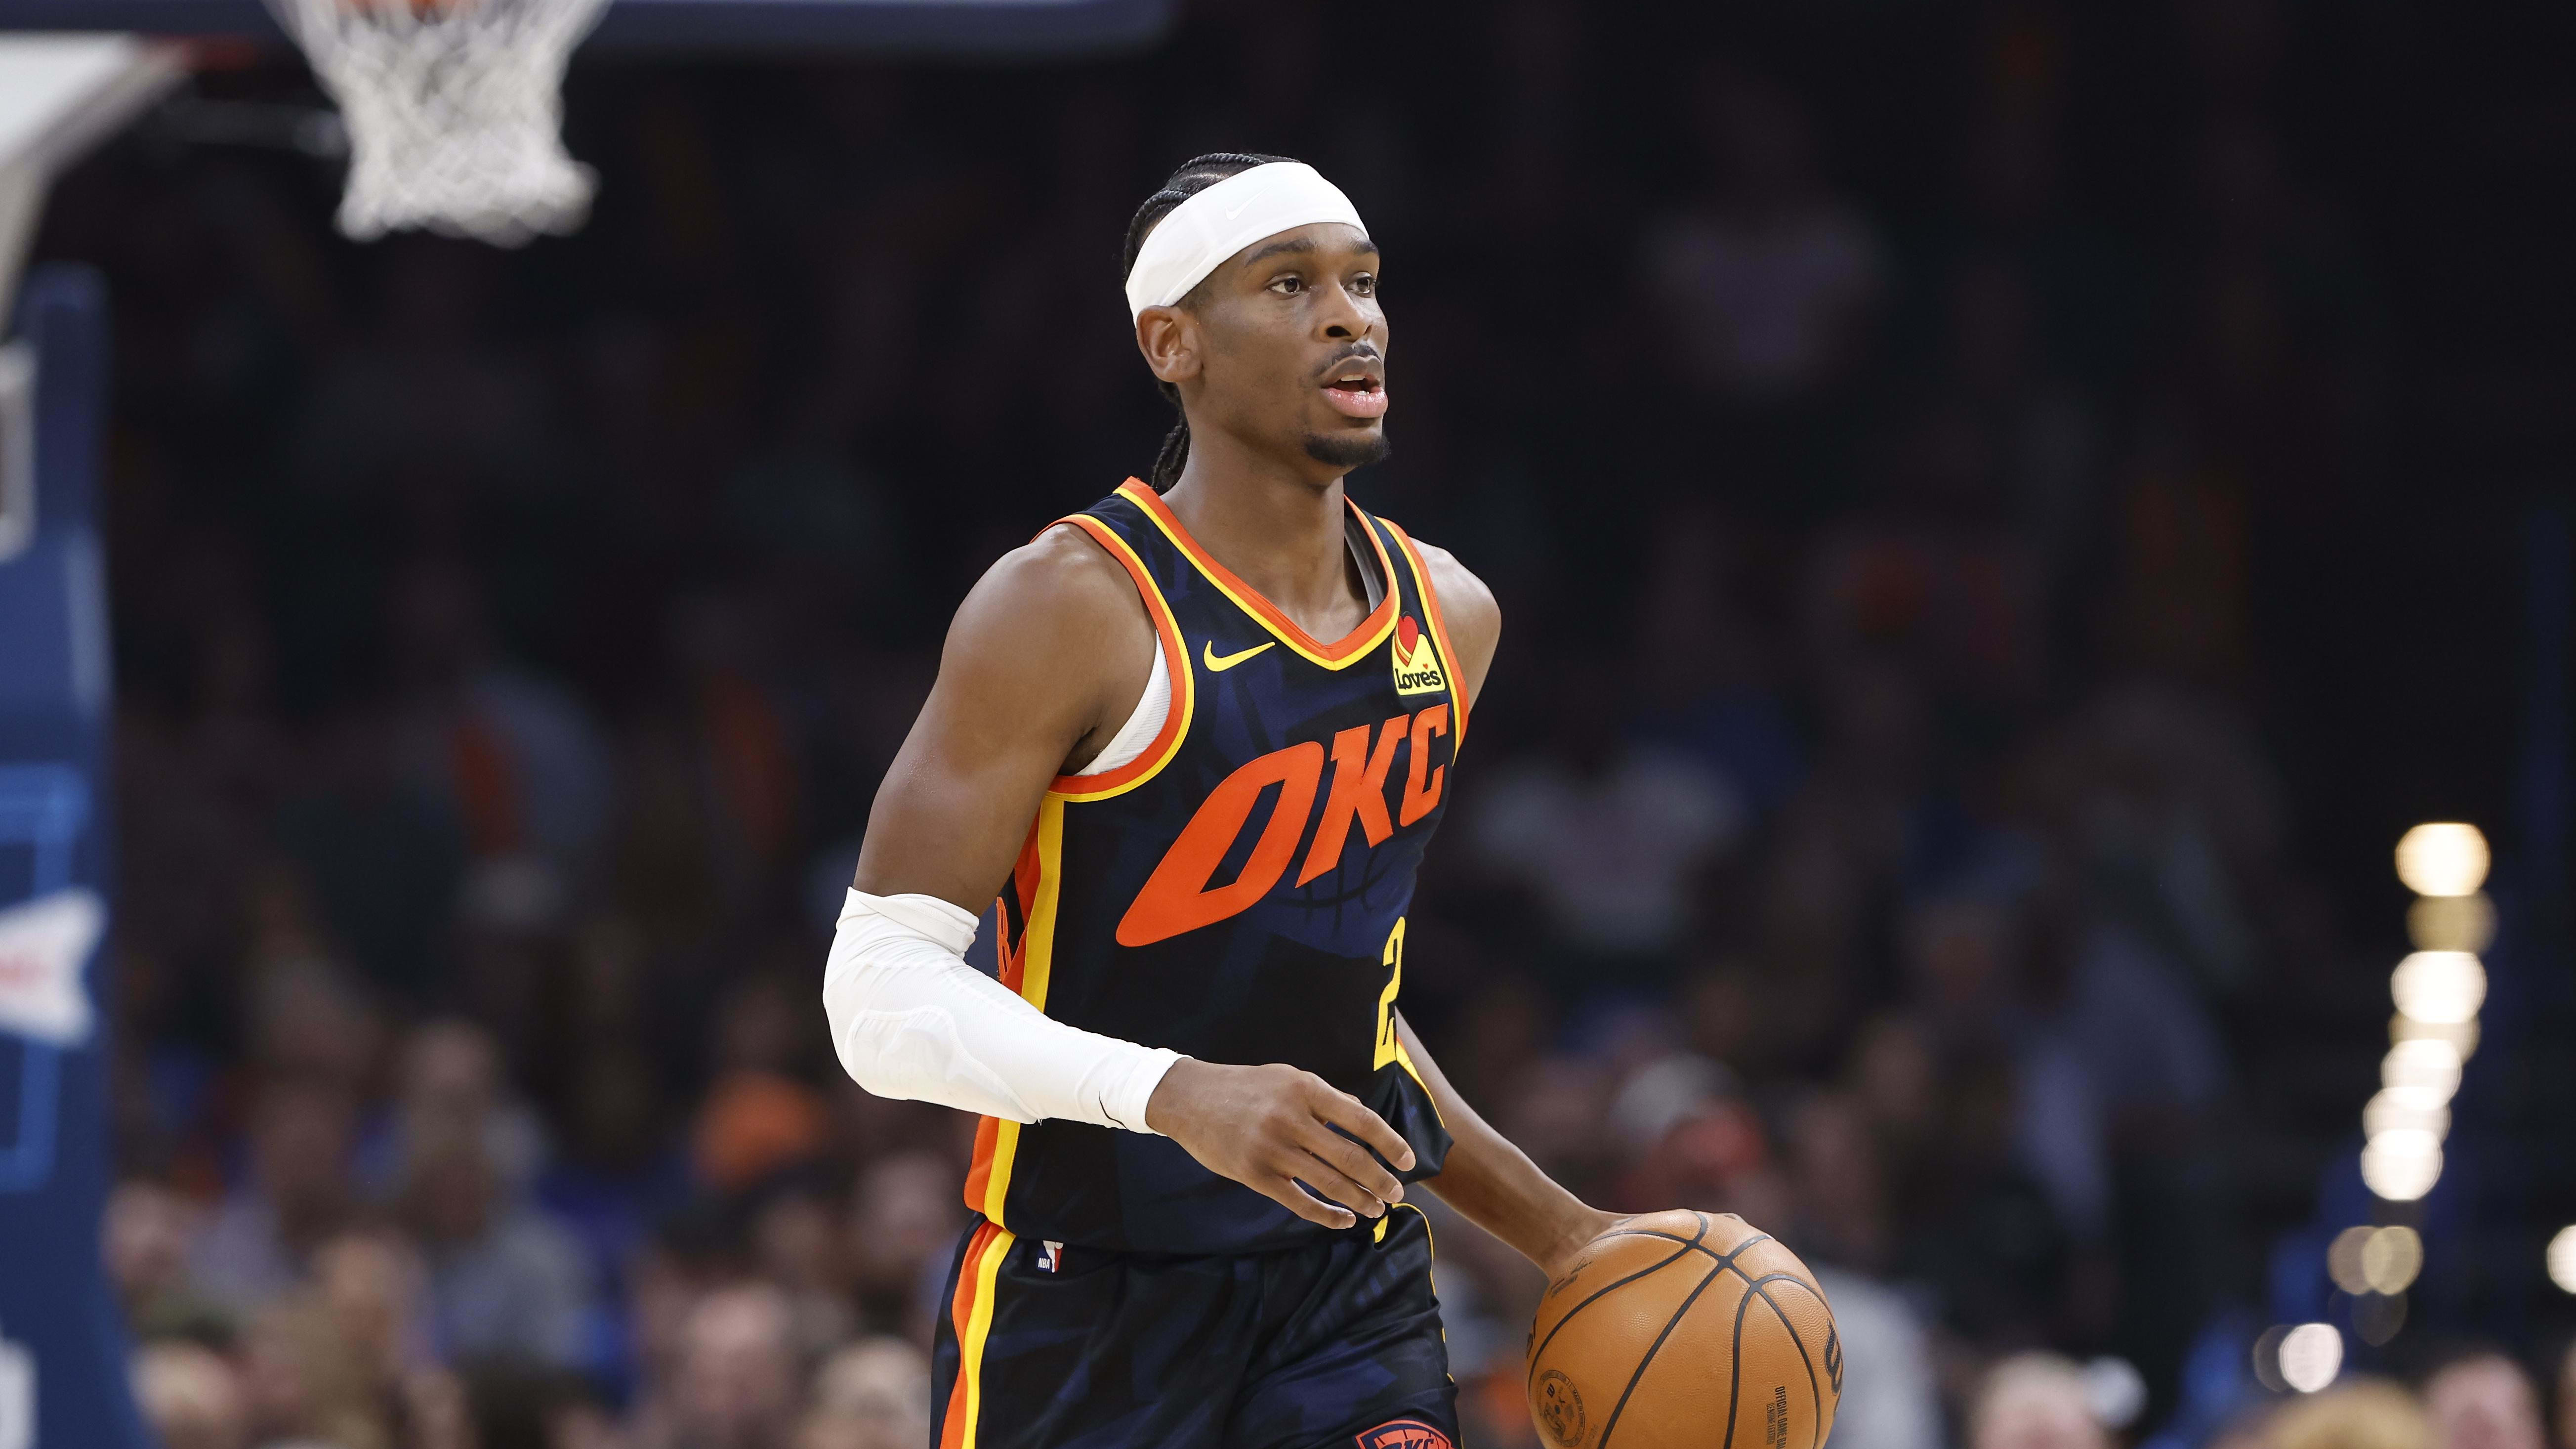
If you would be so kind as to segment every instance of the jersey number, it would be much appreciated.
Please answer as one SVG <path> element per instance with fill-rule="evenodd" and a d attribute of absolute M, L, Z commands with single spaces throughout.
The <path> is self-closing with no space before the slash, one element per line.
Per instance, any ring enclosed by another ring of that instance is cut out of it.
<path fill-rule="evenodd" d="M 1377 1003 L 1375 1042 L 1372 1065 L 1372 1071 L 1399 1060 L 1402 1050 L 1398 1035 L 1394 1008 L 1400 990 L 1403 952 L 1406 927 L 1405 920 L 1399 917 L 1384 947 L 1383 963 L 1391 969 L 1387 983 Z"/>

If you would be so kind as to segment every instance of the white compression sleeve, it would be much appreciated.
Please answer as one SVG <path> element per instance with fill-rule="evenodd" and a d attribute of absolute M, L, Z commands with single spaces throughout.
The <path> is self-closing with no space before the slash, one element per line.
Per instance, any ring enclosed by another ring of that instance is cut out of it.
<path fill-rule="evenodd" d="M 837 925 L 822 992 L 838 1058 L 854 1082 L 880 1097 L 931 1102 L 1022 1123 L 1058 1118 L 1147 1133 L 1145 1105 L 1178 1053 L 1087 1032 L 1051 1019 L 1022 997 L 962 959 L 976 932 L 977 918 L 948 901 L 918 893 L 879 897 L 851 889 Z"/>

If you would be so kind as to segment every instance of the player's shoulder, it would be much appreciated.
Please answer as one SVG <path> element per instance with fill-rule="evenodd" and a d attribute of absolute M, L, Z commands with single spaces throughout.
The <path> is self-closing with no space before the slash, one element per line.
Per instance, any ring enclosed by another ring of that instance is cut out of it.
<path fill-rule="evenodd" d="M 1448 626 L 1464 646 L 1468 635 L 1487 641 L 1500 630 L 1500 604 L 1488 585 L 1445 547 L 1420 539 L 1410 540 L 1421 558 L 1432 592 Z"/>
<path fill-rule="evenodd" d="M 1123 565 L 1084 530 L 1068 523 L 1049 527 L 1028 542 L 1003 554 L 987 571 L 974 590 L 1020 606 L 1073 611 L 1078 616 L 1101 608 L 1122 616 L 1139 608 L 1135 587 Z"/>
<path fill-rule="evenodd" d="M 1003 646 L 1013 653 L 1051 654 L 1131 634 L 1144 613 L 1135 585 L 1121 564 L 1078 527 L 1057 525 L 1004 554 L 987 569 L 960 606 L 951 629 L 951 646 Z"/>

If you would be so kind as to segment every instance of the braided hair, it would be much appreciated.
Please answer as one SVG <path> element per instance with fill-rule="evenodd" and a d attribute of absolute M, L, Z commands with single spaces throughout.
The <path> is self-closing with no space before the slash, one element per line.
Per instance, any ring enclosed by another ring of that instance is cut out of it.
<path fill-rule="evenodd" d="M 1146 237 L 1165 215 L 1192 195 L 1221 180 L 1258 166 L 1292 159 L 1279 156 L 1244 153 L 1210 153 L 1184 162 L 1137 210 L 1126 232 L 1121 278 L 1132 272 Z M 1181 412 L 1181 395 L 1176 385 L 1157 379 L 1157 386 L 1180 416 L 1160 447 L 1147 481 L 1158 493 L 1167 491 L 1180 476 L 1189 454 L 1190 434 L 1186 414 Z"/>

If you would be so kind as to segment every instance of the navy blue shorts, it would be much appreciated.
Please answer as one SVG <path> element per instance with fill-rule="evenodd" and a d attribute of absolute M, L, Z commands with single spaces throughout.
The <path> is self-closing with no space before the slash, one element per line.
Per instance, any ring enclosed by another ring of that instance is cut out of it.
<path fill-rule="evenodd" d="M 979 1221 L 961 1242 L 950 1274 L 934 1352 L 935 1449 L 1437 1449 L 1454 1449 L 1456 1399 L 1431 1280 L 1431 1233 L 1419 1209 L 1401 1205 L 1389 1213 L 1383 1237 L 1359 1230 L 1307 1246 L 1245 1256 L 1172 1257 L 1053 1247 Z"/>

